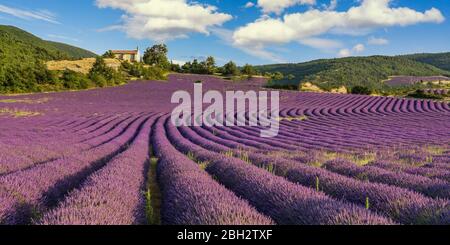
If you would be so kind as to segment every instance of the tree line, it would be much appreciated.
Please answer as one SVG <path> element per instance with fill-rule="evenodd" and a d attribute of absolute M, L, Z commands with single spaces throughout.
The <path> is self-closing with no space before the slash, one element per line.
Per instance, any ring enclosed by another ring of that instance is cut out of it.
<path fill-rule="evenodd" d="M 180 73 L 200 74 L 211 75 L 216 74 L 226 76 L 243 76 L 252 77 L 257 75 L 266 76 L 272 79 L 283 79 L 284 75 L 278 72 L 274 73 L 261 73 L 253 66 L 249 64 L 239 67 L 234 61 L 230 61 L 222 66 L 218 66 L 216 60 L 213 56 L 207 56 L 204 60 L 194 59 L 185 63 L 182 65 L 171 62 L 168 57 L 168 47 L 164 44 L 157 44 L 146 49 L 143 55 L 142 62 L 146 65 L 168 71 Z M 102 56 L 106 58 L 114 58 L 114 56 L 110 50 Z M 289 79 L 293 79 L 294 75 L 289 75 Z"/>

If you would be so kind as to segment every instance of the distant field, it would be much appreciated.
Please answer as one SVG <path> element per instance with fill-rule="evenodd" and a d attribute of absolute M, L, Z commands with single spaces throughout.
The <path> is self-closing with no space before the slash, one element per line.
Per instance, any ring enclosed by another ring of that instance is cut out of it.
<path fill-rule="evenodd" d="M 407 85 L 411 85 L 419 83 L 426 83 L 445 84 L 449 84 L 450 82 L 450 78 L 443 76 L 391 76 L 389 80 L 385 81 L 385 83 L 392 86 Z"/>

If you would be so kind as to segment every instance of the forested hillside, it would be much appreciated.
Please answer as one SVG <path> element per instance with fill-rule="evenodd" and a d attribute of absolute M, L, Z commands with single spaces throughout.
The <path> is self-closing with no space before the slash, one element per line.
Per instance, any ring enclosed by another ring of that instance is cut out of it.
<path fill-rule="evenodd" d="M 35 36 L 32 34 L 13 26 L 0 25 L 0 33 L 3 38 L 6 35 L 11 38 L 19 42 L 28 46 L 28 48 L 38 50 L 38 52 L 45 50 L 48 59 L 78 59 L 85 58 L 94 57 L 97 55 L 90 51 L 69 45 L 62 43 L 55 42 L 51 41 L 47 41 Z"/>
<path fill-rule="evenodd" d="M 295 79 L 285 79 L 277 82 L 284 83 L 289 83 L 310 82 L 318 86 L 323 89 L 328 90 L 342 86 L 350 87 L 359 86 L 364 86 L 375 89 L 382 87 L 383 85 L 382 81 L 388 79 L 389 76 L 401 75 L 418 76 L 431 76 L 444 75 L 448 76 L 450 72 L 435 67 L 431 65 L 400 57 L 378 56 L 372 56 L 370 57 L 352 57 L 336 59 L 320 60 L 296 64 L 281 64 L 260 66 L 256 67 L 261 73 L 270 72 L 280 72 L 286 75 L 291 74 L 295 76 Z"/>
<path fill-rule="evenodd" d="M 87 88 L 94 85 L 95 81 L 91 81 L 85 77 L 74 73 L 62 73 L 48 70 L 44 63 L 49 60 L 76 59 L 87 57 L 95 57 L 96 55 L 89 51 L 68 45 L 64 44 L 46 41 L 35 36 L 18 28 L 9 26 L 0 26 L 0 93 L 10 93 L 33 92 L 67 89 L 74 89 Z"/>
<path fill-rule="evenodd" d="M 446 52 L 448 53 L 431 53 L 415 54 L 402 56 L 400 57 L 411 59 L 420 62 L 432 65 L 441 69 L 445 70 L 450 71 L 450 52 Z"/>

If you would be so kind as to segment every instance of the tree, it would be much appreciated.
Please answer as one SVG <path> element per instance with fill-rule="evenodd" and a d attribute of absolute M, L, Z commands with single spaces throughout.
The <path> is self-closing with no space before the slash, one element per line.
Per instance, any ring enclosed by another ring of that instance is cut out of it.
<path fill-rule="evenodd" d="M 242 71 L 241 69 L 242 74 L 248 75 L 250 77 L 254 76 L 256 73 L 256 71 L 252 65 L 246 64 L 242 69 Z"/>
<path fill-rule="evenodd" d="M 231 61 L 224 65 L 223 70 L 223 75 L 230 75 L 234 76 L 239 75 L 240 72 L 236 65 L 233 61 Z"/>
<path fill-rule="evenodd" d="M 180 65 L 179 64 L 171 63 L 171 67 L 170 70 L 174 72 L 181 73 L 183 71 Z"/>
<path fill-rule="evenodd" d="M 280 72 L 275 72 L 274 75 L 273 73 L 271 78 L 274 80 L 283 80 L 284 78 L 284 74 Z"/>
<path fill-rule="evenodd" d="M 291 74 L 289 74 L 287 78 L 289 80 L 294 80 L 295 79 L 295 75 Z"/>
<path fill-rule="evenodd" d="M 143 58 L 144 63 L 149 65 L 156 66 L 163 69 L 170 69 L 170 63 L 167 57 L 168 51 L 168 47 L 164 44 L 159 44 L 146 49 L 144 53 Z"/>
<path fill-rule="evenodd" d="M 114 72 L 114 70 L 106 65 L 106 64 L 103 58 L 99 56 L 100 57 L 97 57 L 95 62 L 93 65 L 93 66 L 89 72 L 89 77 L 93 77 L 95 75 L 100 75 L 106 78 L 107 79 L 111 79 L 112 75 Z"/>
<path fill-rule="evenodd" d="M 102 56 L 104 58 L 115 58 L 115 57 L 114 53 L 110 50 L 106 51 Z"/>
<path fill-rule="evenodd" d="M 207 57 L 207 58 L 205 62 L 206 68 L 208 74 L 214 74 L 214 73 L 216 69 L 216 63 L 214 57 L 211 56 Z"/>
<path fill-rule="evenodd" d="M 182 68 L 183 73 L 187 73 L 191 72 L 192 67 L 192 63 L 190 62 L 186 62 L 183 66 L 182 64 L 181 70 Z"/>

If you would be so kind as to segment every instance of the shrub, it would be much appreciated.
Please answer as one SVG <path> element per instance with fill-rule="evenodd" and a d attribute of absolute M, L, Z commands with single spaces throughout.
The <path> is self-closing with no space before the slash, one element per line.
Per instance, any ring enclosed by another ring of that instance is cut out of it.
<path fill-rule="evenodd" d="M 110 50 L 109 50 L 103 54 L 102 57 L 105 58 L 115 58 L 115 57 L 114 53 Z"/>
<path fill-rule="evenodd" d="M 231 61 L 230 62 L 224 65 L 223 68 L 223 75 L 226 75 L 235 76 L 240 74 L 240 72 L 235 63 Z"/>
<path fill-rule="evenodd" d="M 61 79 L 63 83 L 63 87 L 67 89 L 86 89 L 90 87 L 91 87 L 92 83 L 90 79 L 85 75 L 84 74 L 69 70 L 65 70 L 62 75 Z"/>
<path fill-rule="evenodd" d="M 105 77 L 99 74 L 94 74 L 91 76 L 91 80 L 97 85 L 95 86 L 102 87 L 106 87 L 108 84 L 108 82 Z"/>
<path fill-rule="evenodd" d="M 423 90 L 419 89 L 413 93 L 408 94 L 408 97 L 420 99 L 430 99 L 441 100 L 445 98 L 441 95 L 425 93 Z"/>
<path fill-rule="evenodd" d="M 371 89 L 367 88 L 369 87 L 362 86 L 356 86 L 352 88 L 351 91 L 352 94 L 367 95 L 373 94 L 372 93 Z"/>

